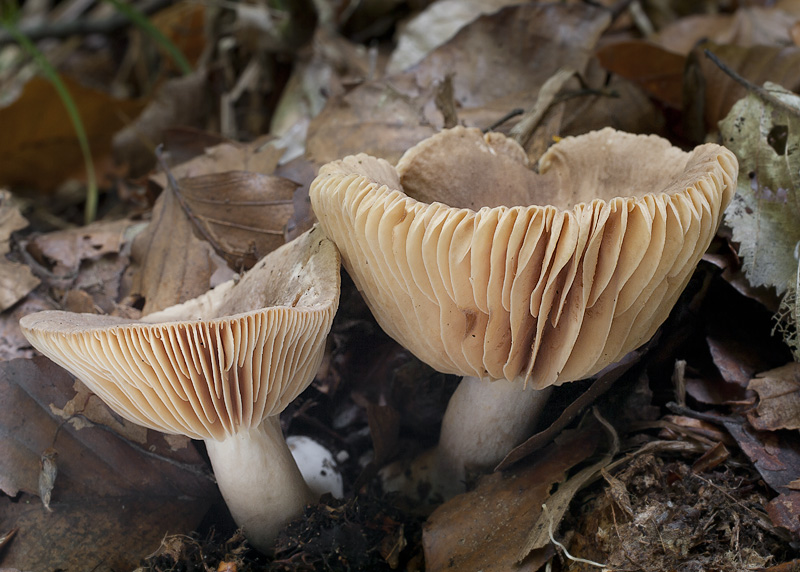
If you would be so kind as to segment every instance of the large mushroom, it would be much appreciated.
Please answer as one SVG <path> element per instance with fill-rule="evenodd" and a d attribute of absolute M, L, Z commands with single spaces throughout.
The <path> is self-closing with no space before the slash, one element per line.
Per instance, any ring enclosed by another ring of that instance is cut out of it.
<path fill-rule="evenodd" d="M 337 250 L 317 227 L 264 257 L 239 280 L 227 282 L 197 298 L 134 321 L 108 316 L 51 311 L 28 315 L 19 322 L 25 335 L 39 351 L 78 377 L 112 409 L 132 422 L 166 433 L 186 435 L 205 442 L 219 487 L 233 516 L 256 549 L 271 551 L 274 537 L 286 522 L 300 514 L 304 505 L 314 500 L 283 438 L 278 414 L 308 386 L 318 369 L 339 298 L 339 258 Z"/>
<path fill-rule="evenodd" d="M 407 151 L 397 165 L 362 154 L 324 165 L 310 188 L 312 206 L 323 228 L 340 250 L 344 264 L 383 330 L 438 371 L 465 376 L 448 404 L 430 476 L 435 491 L 447 496 L 463 489 L 465 469 L 489 469 L 531 433 L 550 386 L 590 376 L 647 341 L 666 318 L 714 235 L 735 186 L 737 163 L 735 156 L 720 145 L 706 144 L 686 153 L 657 136 L 637 136 L 609 129 L 563 139 L 541 156 L 537 173 L 528 167 L 524 149 L 503 135 L 459 127 L 436 134 Z"/>

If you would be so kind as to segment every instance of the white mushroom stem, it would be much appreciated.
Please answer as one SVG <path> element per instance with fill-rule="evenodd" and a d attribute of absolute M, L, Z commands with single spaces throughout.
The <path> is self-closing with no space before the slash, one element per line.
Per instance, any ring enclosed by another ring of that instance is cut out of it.
<path fill-rule="evenodd" d="M 282 435 L 278 416 L 267 417 L 259 427 L 241 431 L 223 441 L 217 441 L 209 439 L 205 441 L 218 485 L 236 523 L 243 528 L 251 544 L 261 552 L 269 553 L 273 550 L 275 537 L 285 524 L 301 514 L 305 505 L 316 501 L 301 474 Z"/>
<path fill-rule="evenodd" d="M 433 481 L 433 488 L 447 497 L 464 491 L 467 471 L 485 471 L 493 469 L 513 448 L 520 444 L 532 434 L 540 414 L 550 395 L 552 387 L 541 390 L 526 388 L 520 383 L 506 380 L 488 381 L 466 376 L 462 380 L 449 402 L 443 419 L 440 438 L 435 455 Z"/>

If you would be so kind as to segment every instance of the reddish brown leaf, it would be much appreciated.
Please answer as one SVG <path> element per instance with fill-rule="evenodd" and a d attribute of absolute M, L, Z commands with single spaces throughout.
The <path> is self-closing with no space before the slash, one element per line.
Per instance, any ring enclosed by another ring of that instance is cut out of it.
<path fill-rule="evenodd" d="M 683 76 L 686 57 L 646 41 L 636 40 L 628 40 L 602 46 L 595 54 L 603 67 L 639 85 L 645 92 L 666 105 L 675 109 L 681 109 L 683 102 Z"/>
<path fill-rule="evenodd" d="M 795 538 L 800 538 L 800 493 L 795 492 L 791 492 L 780 495 L 767 504 L 767 512 L 774 525 L 785 528 L 790 531 Z"/>
<path fill-rule="evenodd" d="M 68 178 L 82 176 L 84 163 L 76 134 L 63 102 L 50 82 L 43 78 L 35 77 L 27 83 L 20 98 L 7 107 L 0 109 L 0 124 L 4 133 L 0 143 L 0 185 L 27 187 L 51 191 Z M 110 154 L 112 135 L 135 119 L 144 106 L 144 102 L 115 99 L 105 93 L 85 87 L 67 77 L 62 78 L 77 107 L 94 156 L 96 169 L 105 164 L 99 159 Z"/>

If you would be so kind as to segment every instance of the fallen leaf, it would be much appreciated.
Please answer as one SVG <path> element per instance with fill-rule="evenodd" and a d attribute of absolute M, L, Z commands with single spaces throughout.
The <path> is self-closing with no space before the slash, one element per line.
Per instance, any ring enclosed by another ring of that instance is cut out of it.
<path fill-rule="evenodd" d="M 0 184 L 15 187 L 26 187 L 52 192 L 67 179 L 84 176 L 84 161 L 75 131 L 63 102 L 50 81 L 36 76 L 26 84 L 20 97 L 10 105 L 0 109 L 0 123 L 3 127 L 3 136 L 0 142 Z M 104 92 L 87 88 L 67 77 L 61 77 L 75 103 L 91 148 L 96 168 L 102 168 L 106 163 L 101 159 L 110 155 L 112 136 L 137 117 L 145 104 L 141 101 L 115 99 Z M 98 180 L 104 180 L 104 173 L 99 173 Z"/>
<path fill-rule="evenodd" d="M 223 259 L 208 242 L 197 237 L 193 225 L 186 215 L 172 189 L 161 193 L 153 209 L 152 219 L 148 227 L 134 239 L 131 252 L 132 293 L 143 296 L 145 300 L 143 315 L 154 312 L 199 296 L 215 285 L 231 278 L 233 274 Z"/>
<path fill-rule="evenodd" d="M 211 107 L 211 90 L 208 85 L 208 74 L 204 69 L 198 69 L 190 75 L 168 80 L 159 87 L 153 99 L 135 121 L 114 135 L 113 140 L 113 151 L 115 159 L 121 164 L 127 165 L 130 176 L 138 176 L 147 173 L 155 164 L 155 149 L 163 140 L 165 131 L 176 126 L 189 127 L 204 127 Z"/>
<path fill-rule="evenodd" d="M 745 328 L 732 328 L 715 328 L 706 338 L 711 357 L 725 382 L 745 388 L 756 373 L 773 367 L 783 362 L 786 354 L 775 350 L 775 344 L 761 338 L 753 339 L 752 332 Z"/>
<path fill-rule="evenodd" d="M 190 220 L 220 256 L 224 257 L 232 267 L 239 269 L 249 269 L 261 258 L 284 243 L 285 226 L 294 213 L 293 195 L 298 184 L 281 177 L 244 171 L 230 171 L 180 179 L 178 183 L 179 192 L 185 205 L 184 215 L 188 209 Z"/>
<path fill-rule="evenodd" d="M 45 358 L 0 362 L 0 427 L 5 437 L 0 444 L 0 489 L 8 495 L 18 497 L 18 503 L 5 496 L 0 497 L 0 530 L 19 527 L 19 532 L 3 554 L 3 565 L 28 570 L 75 569 L 109 570 L 132 569 L 141 557 L 155 548 L 166 532 L 187 532 L 194 529 L 218 493 L 203 461 L 192 447 L 174 450 L 162 434 L 150 430 L 142 444 L 127 440 L 105 426 L 90 423 L 77 428 L 54 414 L 50 407 L 64 408 L 73 393 L 73 377 Z M 53 483 L 49 512 L 32 498 L 40 492 L 41 456 L 51 447 L 57 455 L 57 475 Z"/>
<path fill-rule="evenodd" d="M 34 276 L 30 268 L 23 264 L 9 260 L 6 256 L 10 251 L 11 247 L 10 241 L 12 233 L 28 226 L 28 222 L 21 214 L 19 210 L 12 202 L 12 196 L 8 191 L 0 190 L 0 313 L 9 308 L 23 298 L 34 288 L 39 284 L 39 280 Z"/>
<path fill-rule="evenodd" d="M 460 29 L 480 16 L 492 13 L 506 6 L 514 4 L 516 0 L 440 0 L 430 4 L 423 10 L 405 22 L 400 24 L 396 40 L 396 46 L 387 65 L 387 73 L 392 74 L 401 72 L 420 62 L 426 55 L 452 38 Z"/>
<path fill-rule="evenodd" d="M 633 82 L 657 100 L 675 109 L 681 109 L 683 104 L 683 77 L 686 57 L 652 43 L 641 40 L 626 40 L 605 45 L 596 52 L 597 59 L 604 68 Z"/>
<path fill-rule="evenodd" d="M 794 492 L 780 494 L 769 502 L 766 508 L 769 516 L 775 526 L 779 526 L 787 529 L 793 536 L 796 539 L 800 538 L 800 493 Z"/>
<path fill-rule="evenodd" d="M 27 242 L 26 249 L 40 264 L 46 267 L 56 276 L 63 277 L 76 275 L 82 262 L 88 260 L 95 260 L 107 255 L 118 254 L 122 251 L 128 229 L 136 223 L 127 219 L 113 221 L 99 221 L 82 227 L 52 232 L 36 236 Z"/>
<path fill-rule="evenodd" d="M 504 101 L 510 95 L 532 104 L 540 87 L 560 69 L 573 69 L 579 73 L 583 72 L 597 41 L 610 22 L 609 11 L 582 4 L 543 3 L 507 7 L 493 14 L 480 17 L 461 30 L 452 39 L 429 54 L 413 71 L 419 86 L 429 87 L 442 80 L 448 74 L 452 74 L 456 103 L 463 108 L 474 108 Z"/>
<path fill-rule="evenodd" d="M 774 431 L 781 429 L 800 429 L 800 363 L 791 363 L 784 366 L 758 374 L 755 378 L 750 381 L 748 388 L 758 393 L 759 401 L 756 411 L 748 413 L 748 419 L 755 429 L 759 430 Z"/>
<path fill-rule="evenodd" d="M 473 570 L 496 571 L 517 570 L 533 572 L 544 562 L 535 563 L 532 558 L 517 566 L 520 548 L 525 542 L 541 511 L 542 504 L 548 499 L 550 489 L 554 484 L 563 480 L 567 470 L 591 455 L 603 434 L 596 426 L 592 429 L 566 433 L 544 450 L 535 464 L 508 474 L 494 473 L 482 478 L 475 490 L 455 497 L 438 508 L 429 518 L 423 530 L 423 542 L 426 570 L 433 572 L 445 570 Z"/>
<path fill-rule="evenodd" d="M 772 489 L 779 493 L 790 493 L 790 485 L 800 474 L 800 436 L 792 432 L 771 432 L 757 431 L 741 419 L 729 417 L 721 419 L 725 427 L 765 481 Z"/>
<path fill-rule="evenodd" d="M 33 357 L 34 353 L 32 346 L 23 335 L 19 326 L 19 321 L 23 316 L 34 312 L 59 309 L 53 301 L 34 291 L 10 309 L 0 313 L 0 362 L 18 358 L 28 358 Z"/>
<path fill-rule="evenodd" d="M 201 153 L 189 160 L 170 168 L 171 175 L 177 180 L 205 175 L 217 174 L 229 171 L 249 171 L 263 175 L 273 174 L 284 151 L 269 144 L 272 139 L 268 137 L 257 140 L 251 143 L 224 142 L 205 149 Z M 156 183 L 162 190 L 168 187 L 167 176 L 163 171 L 150 176 L 150 180 Z M 172 154 L 172 149 L 167 148 L 168 153 Z"/>
<path fill-rule="evenodd" d="M 766 83 L 763 93 L 752 93 L 736 104 L 720 126 L 723 143 L 735 153 L 739 160 L 739 175 L 737 192 L 725 213 L 725 222 L 732 228 L 734 241 L 739 242 L 739 254 L 743 259 L 743 269 L 751 285 L 774 287 L 778 295 L 788 290 L 792 297 L 783 299 L 789 321 L 795 325 L 798 312 L 797 295 L 800 288 L 800 269 L 797 258 L 797 249 L 800 242 L 800 97 L 774 84 Z M 785 339 L 796 355 L 800 357 L 800 346 L 796 333 L 789 328 Z"/>
<path fill-rule="evenodd" d="M 560 69 L 567 68 L 583 73 L 596 42 L 610 22 L 608 11 L 593 7 L 552 3 L 511 6 L 490 15 L 481 16 L 463 28 L 451 39 L 431 52 L 410 71 L 392 76 L 383 81 L 368 82 L 339 97 L 330 98 L 324 110 L 310 123 L 306 147 L 307 157 L 318 164 L 361 152 L 396 162 L 405 150 L 434 133 L 444 121 L 434 102 L 436 88 L 446 76 L 452 74 L 455 104 L 461 122 L 469 126 L 487 127 L 515 108 L 532 105 L 541 86 Z"/>
<path fill-rule="evenodd" d="M 383 81 L 368 82 L 343 95 L 330 98 L 321 112 L 309 124 L 306 142 L 306 156 L 317 166 L 346 156 L 363 152 L 396 163 L 404 151 L 420 141 L 434 134 L 435 129 L 425 117 L 424 107 L 433 94 L 420 91 L 411 76 L 401 76 Z"/>
<path fill-rule="evenodd" d="M 206 46 L 206 21 L 211 18 L 206 14 L 207 10 L 205 5 L 183 0 L 165 8 L 157 12 L 149 17 L 150 23 L 168 39 L 181 53 L 191 65 L 196 65 Z M 170 56 L 162 49 L 165 69 L 177 72 L 182 72 Z M 145 30 L 136 30 L 140 33 L 145 34 Z"/>
<path fill-rule="evenodd" d="M 767 45 L 779 46 L 789 44 L 791 40 L 789 32 L 791 23 L 794 18 L 792 14 L 776 7 L 742 6 L 732 14 L 719 13 L 715 14 L 697 14 L 677 19 L 660 30 L 652 39 L 666 49 L 686 56 L 700 41 L 712 41 L 718 44 L 727 44 L 740 46 Z"/>

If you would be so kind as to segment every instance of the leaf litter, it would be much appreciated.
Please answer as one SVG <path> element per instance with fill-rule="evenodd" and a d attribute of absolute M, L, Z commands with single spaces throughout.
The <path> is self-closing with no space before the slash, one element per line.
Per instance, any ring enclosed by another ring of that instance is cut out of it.
<path fill-rule="evenodd" d="M 3 253 L 0 279 L 13 276 L 8 305 L 0 306 L 0 332 L 1 432 L 8 437 L 0 466 L 0 566 L 49 570 L 75 561 L 74 569 L 201 570 L 536 570 L 540 569 L 693 570 L 786 569 L 800 534 L 800 458 L 795 416 L 797 375 L 785 345 L 764 326 L 780 308 L 781 330 L 790 346 L 796 338 L 797 262 L 791 247 L 793 226 L 779 227 L 792 210 L 768 208 L 796 200 L 792 113 L 784 118 L 773 100 L 732 78 L 693 48 L 697 37 L 714 39 L 707 47 L 748 81 L 774 98 L 792 107 L 798 82 L 791 23 L 798 13 L 792 2 L 730 9 L 704 2 L 708 14 L 688 14 L 680 2 L 507 4 L 439 1 L 415 13 L 415 2 L 362 3 L 350 8 L 317 1 L 318 24 L 293 9 L 219 6 L 216 10 L 179 3 L 173 10 L 190 15 L 176 29 L 171 13 L 154 20 L 198 63 L 199 72 L 176 80 L 171 65 L 150 65 L 161 57 L 145 34 L 133 34 L 113 85 L 129 99 L 88 94 L 85 100 L 132 107 L 121 123 L 109 122 L 94 153 L 108 156 L 112 135 L 117 164 L 98 162 L 109 176 L 101 205 L 102 223 L 76 227 L 69 205 L 80 203 L 73 184 L 62 184 L 82 162 L 64 154 L 63 174 L 30 173 L 21 212 L 0 209 Z M 375 475 L 379 467 L 432 443 L 455 379 L 431 371 L 383 334 L 347 277 L 329 351 L 315 383 L 283 416 L 285 432 L 311 434 L 337 453 L 346 483 L 345 500 L 323 499 L 283 532 L 273 559 L 251 551 L 218 501 L 201 448 L 124 423 L 62 370 L 34 356 L 15 325 L 20 316 L 45 307 L 136 316 L 198 295 L 245 268 L 311 222 L 306 188 L 321 163 L 358 151 L 392 159 L 445 125 L 462 124 L 530 136 L 527 152 L 534 162 L 554 139 L 608 125 L 634 132 L 660 133 L 679 143 L 713 138 L 729 109 L 737 134 L 743 175 L 757 171 L 758 188 L 742 175 L 739 213 L 760 216 L 757 228 L 732 217 L 733 235 L 723 228 L 708 257 L 726 271 L 701 266 L 660 335 L 608 383 L 584 381 L 557 390 L 537 434 L 493 473 L 476 480 L 469 491 L 435 508 L 383 494 Z M 584 412 L 594 403 L 619 439 L 620 453 L 604 444 L 603 431 Z M 76 63 L 92 42 L 105 42 L 101 32 L 69 48 Z M 35 159 L 48 161 L 59 146 L 55 129 Z M 439 31 L 436 18 L 451 5 L 464 13 Z M 154 173 L 156 146 L 169 138 L 165 166 Z M 636 58 L 645 49 L 661 55 L 642 68 Z M 754 279 L 756 262 L 781 270 Z M 10 167 L 4 175 L 16 197 L 20 184 Z M 31 92 L 21 91 L 17 109 L 31 109 Z M 172 126 L 190 126 L 179 140 Z"/>

